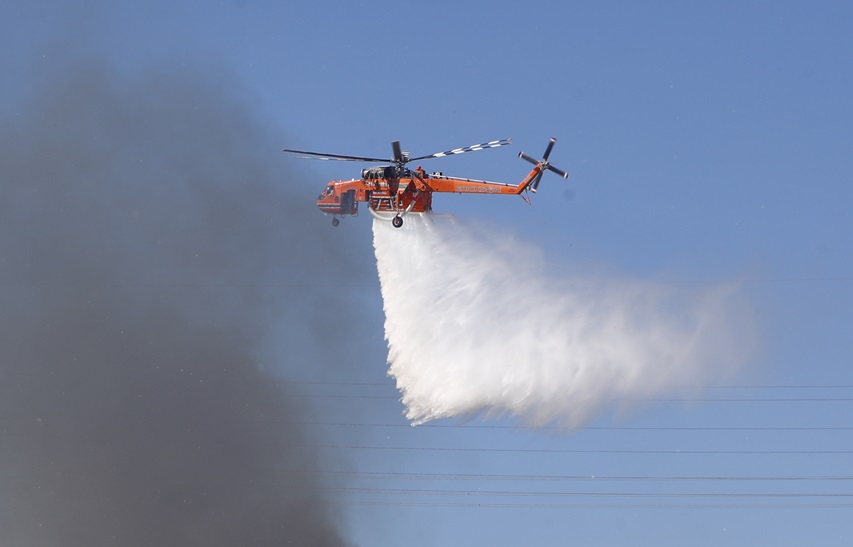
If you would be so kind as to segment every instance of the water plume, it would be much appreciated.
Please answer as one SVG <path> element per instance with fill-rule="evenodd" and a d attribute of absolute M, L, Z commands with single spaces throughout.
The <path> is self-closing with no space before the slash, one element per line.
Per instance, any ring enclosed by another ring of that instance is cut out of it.
<path fill-rule="evenodd" d="M 389 348 L 389 372 L 401 392 L 407 418 L 416 424 L 442 418 L 493 417 L 511 415 L 534 427 L 552 423 L 575 428 L 613 401 L 632 401 L 685 386 L 698 386 L 734 370 L 748 358 L 753 338 L 748 313 L 735 283 L 689 290 L 658 282 L 579 274 L 560 279 L 548 274 L 545 262 L 533 246 L 466 224 L 452 217 L 409 215 L 400 230 L 386 222 L 374 221 L 374 243 L 386 316 L 385 333 Z"/>

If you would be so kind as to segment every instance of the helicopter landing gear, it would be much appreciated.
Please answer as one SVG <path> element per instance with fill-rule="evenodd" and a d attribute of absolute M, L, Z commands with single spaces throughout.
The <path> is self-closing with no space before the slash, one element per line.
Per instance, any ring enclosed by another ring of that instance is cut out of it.
<path fill-rule="evenodd" d="M 403 224 L 403 219 L 400 215 L 396 216 L 392 219 L 392 225 L 396 228 L 400 228 Z"/>
<path fill-rule="evenodd" d="M 338 226 L 340 223 L 339 219 L 335 218 L 333 218 L 332 223 L 333 226 Z"/>

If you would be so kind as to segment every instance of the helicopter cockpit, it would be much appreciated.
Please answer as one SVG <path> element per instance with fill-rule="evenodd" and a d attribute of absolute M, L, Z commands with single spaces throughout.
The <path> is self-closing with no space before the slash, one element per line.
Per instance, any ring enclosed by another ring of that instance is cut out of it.
<path fill-rule="evenodd" d="M 319 196 L 318 199 L 322 200 L 331 196 L 334 194 L 334 184 L 329 184 L 325 189 Z"/>

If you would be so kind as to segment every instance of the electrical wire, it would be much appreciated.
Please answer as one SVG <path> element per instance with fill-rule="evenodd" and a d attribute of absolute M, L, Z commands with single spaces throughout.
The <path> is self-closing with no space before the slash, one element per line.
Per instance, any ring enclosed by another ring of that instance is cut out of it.
<path fill-rule="evenodd" d="M 304 445 L 303 447 L 324 450 L 371 450 L 382 451 L 453 452 L 508 453 L 543 454 L 634 454 L 657 455 L 793 455 L 844 455 L 853 454 L 853 450 L 706 450 L 658 449 L 558 449 L 524 448 L 470 447 L 409 446 L 396 446 L 328 444 L 324 445 Z"/>

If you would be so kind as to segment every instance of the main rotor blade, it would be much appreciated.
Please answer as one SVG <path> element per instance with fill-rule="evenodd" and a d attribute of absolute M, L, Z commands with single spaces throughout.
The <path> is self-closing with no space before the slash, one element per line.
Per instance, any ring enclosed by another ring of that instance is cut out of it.
<path fill-rule="evenodd" d="M 301 159 L 335 160 L 338 161 L 353 161 L 376 162 L 388 162 L 388 158 L 375 158 L 354 156 L 331 154 L 320 153 L 296 150 L 288 149 L 283 149 L 284 152 L 302 155 L 297 157 Z"/>
<path fill-rule="evenodd" d="M 543 156 L 543 159 L 547 161 L 548 158 L 553 148 L 556 141 L 556 139 L 552 137 L 550 140 L 545 152 Z"/>
<path fill-rule="evenodd" d="M 484 143 L 477 144 L 469 146 L 423 156 L 408 159 L 408 161 L 413 161 L 431 158 L 443 157 L 472 151 L 476 151 L 485 149 L 498 147 L 511 144 L 511 138 L 505 139 L 495 140 Z"/>
<path fill-rule="evenodd" d="M 403 156 L 400 145 L 399 141 L 392 141 L 393 157 L 393 161 L 396 163 L 405 163 L 406 161 Z"/>
<path fill-rule="evenodd" d="M 548 165 L 547 168 L 548 169 L 562 177 L 562 178 L 567 179 L 568 177 L 568 173 L 557 168 L 551 165 Z"/>

